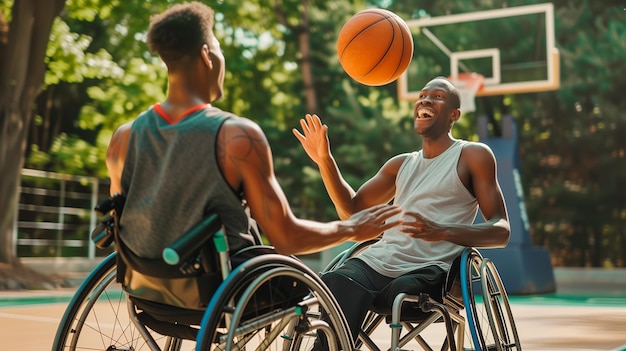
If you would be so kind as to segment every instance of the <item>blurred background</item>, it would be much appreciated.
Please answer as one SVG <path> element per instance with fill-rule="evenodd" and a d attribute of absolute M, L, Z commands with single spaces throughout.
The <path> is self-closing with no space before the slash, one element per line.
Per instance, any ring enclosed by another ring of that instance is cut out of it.
<path fill-rule="evenodd" d="M 160 0 L 132 1 L 110 0 L 0 0 L 0 267 L 13 271 L 24 264 L 57 274 L 61 263 L 66 271 L 87 266 L 109 252 L 94 249 L 88 238 L 97 220 L 91 210 L 95 202 L 107 196 L 109 188 L 103 155 L 114 129 L 165 97 L 167 73 L 161 61 L 147 50 L 145 36 L 151 14 L 158 13 L 177 1 Z M 215 105 L 258 122 L 265 131 L 273 151 L 277 176 L 298 216 L 321 220 L 337 219 L 318 172 L 290 131 L 306 113 L 318 113 L 328 125 L 332 149 L 347 181 L 356 188 L 375 173 L 386 160 L 396 154 L 420 149 L 420 141 L 413 131 L 412 102 L 399 100 L 396 82 L 380 87 L 367 87 L 350 79 L 340 67 L 335 48 L 338 31 L 350 16 L 367 7 L 385 7 L 407 20 L 539 3 L 531 0 L 508 1 L 496 0 L 467 1 L 349 0 L 249 0 L 242 1 L 204 1 L 216 10 L 216 32 L 226 59 L 225 97 Z M 517 126 L 521 182 L 532 244 L 547 249 L 552 266 L 568 275 L 568 268 L 595 268 L 622 272 L 626 258 L 626 129 L 626 14 L 624 1 L 554 0 L 556 44 L 560 53 L 560 87 L 556 91 L 477 97 L 475 112 L 465 114 L 452 130 L 455 137 L 479 141 L 478 116 L 487 116 L 493 133 L 498 136 L 504 116 L 513 115 Z M 508 38 L 501 50 L 515 52 L 528 46 L 518 35 L 528 28 L 500 28 L 497 36 Z M 473 33 L 458 31 L 440 34 L 456 37 L 458 45 L 482 40 Z M 420 72 L 429 78 L 448 74 L 445 67 L 432 64 Z M 9 282 L 0 275 L 0 288 L 23 287 L 15 279 Z M 414 62 L 431 56 L 416 43 Z M 324 255 L 313 255 L 304 259 L 319 262 Z"/>

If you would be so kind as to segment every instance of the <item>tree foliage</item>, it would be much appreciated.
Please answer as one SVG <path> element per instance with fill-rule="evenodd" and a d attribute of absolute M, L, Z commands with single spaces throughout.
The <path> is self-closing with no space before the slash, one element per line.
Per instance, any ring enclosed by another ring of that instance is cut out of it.
<path fill-rule="evenodd" d="M 620 185 L 626 178 L 626 116 L 623 112 L 626 106 L 623 94 L 626 84 L 626 16 L 623 6 L 616 2 L 571 1 L 556 1 L 557 38 L 562 58 L 562 85 L 558 91 L 529 97 L 520 101 L 519 116 L 522 126 L 521 157 L 524 165 L 523 176 L 526 183 L 529 212 L 535 242 L 549 248 L 557 265 L 580 266 L 624 266 L 626 258 L 626 196 Z"/>
<path fill-rule="evenodd" d="M 354 82 L 343 73 L 335 52 L 336 36 L 342 24 L 354 13 L 369 6 L 385 7 L 406 18 L 473 11 L 504 6 L 505 1 L 420 1 L 417 7 L 414 2 L 387 0 L 284 0 L 207 1 L 217 11 L 215 31 L 226 57 L 225 97 L 215 105 L 254 120 L 263 127 L 272 146 L 277 176 L 298 216 L 325 220 L 337 218 L 315 165 L 311 163 L 290 131 L 306 113 L 318 113 L 328 125 L 332 149 L 348 182 L 356 188 L 373 175 L 390 156 L 419 148 L 419 141 L 412 131 L 412 103 L 397 100 L 395 83 L 373 89 Z M 496 123 L 503 114 L 514 113 L 520 127 L 521 169 L 534 243 L 550 248 L 555 265 L 600 266 L 607 260 L 621 267 L 626 257 L 626 200 L 620 184 L 626 179 L 624 130 L 625 124 L 623 91 L 626 87 L 626 24 L 623 6 L 605 1 L 556 0 L 557 43 L 561 52 L 562 85 L 560 91 L 488 98 L 479 102 Z M 52 25 L 45 56 L 46 74 L 41 80 L 44 90 L 35 100 L 33 122 L 28 129 L 27 167 L 105 177 L 104 152 L 114 130 L 165 96 L 166 74 L 164 66 L 146 47 L 145 40 L 150 14 L 160 12 L 176 0 L 133 1 L 67 0 L 65 8 Z M 438 51 L 421 48 L 415 59 L 429 77 L 445 73 L 435 64 Z M 520 55 L 529 42 L 507 40 L 519 28 L 500 28 L 506 55 Z M 455 125 L 454 136 L 477 140 L 475 115 L 469 114 Z M 494 33 L 447 32 L 468 45 Z M 0 12 L 8 23 L 13 2 L 0 0 Z M 508 7 L 543 2 L 538 0 L 506 1 Z M 0 17 L 0 48 L 3 31 Z"/>

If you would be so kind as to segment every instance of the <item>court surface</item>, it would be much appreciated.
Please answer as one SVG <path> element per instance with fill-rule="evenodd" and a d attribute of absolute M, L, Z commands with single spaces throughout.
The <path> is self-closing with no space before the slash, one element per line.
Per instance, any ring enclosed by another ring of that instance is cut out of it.
<path fill-rule="evenodd" d="M 536 296 L 511 296 L 512 308 L 520 337 L 523 350 L 532 351 L 570 350 L 575 351 L 626 351 L 626 296 L 573 295 L 565 296 L 556 294 Z M 73 292 L 72 290 L 49 292 L 0 292 L 0 350 L 14 350 L 31 351 L 50 350 L 58 323 Z M 374 335 L 375 342 L 381 347 L 389 344 L 390 330 L 385 326 L 381 326 Z M 426 330 L 434 336 L 443 335 L 443 325 L 437 324 Z M 419 346 L 411 349 L 419 350 Z"/>

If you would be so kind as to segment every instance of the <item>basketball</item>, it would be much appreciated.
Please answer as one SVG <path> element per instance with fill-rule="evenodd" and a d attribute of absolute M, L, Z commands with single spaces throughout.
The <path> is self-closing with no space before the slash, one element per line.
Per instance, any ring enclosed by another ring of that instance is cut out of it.
<path fill-rule="evenodd" d="M 366 9 L 355 14 L 345 23 L 339 33 L 337 44 L 337 52 L 341 66 L 350 77 L 360 83 L 370 86 L 381 86 L 392 82 L 398 78 L 407 68 L 412 59 L 414 49 L 412 36 L 406 22 L 394 13 L 383 9 Z"/>

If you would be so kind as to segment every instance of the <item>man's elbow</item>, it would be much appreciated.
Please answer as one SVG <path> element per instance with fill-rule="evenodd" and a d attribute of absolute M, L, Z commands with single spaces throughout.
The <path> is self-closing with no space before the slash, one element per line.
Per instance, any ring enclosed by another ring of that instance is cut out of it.
<path fill-rule="evenodd" d="M 506 221 L 501 221 L 504 223 L 500 223 L 500 227 L 502 228 L 502 231 L 500 235 L 500 242 L 498 247 L 501 248 L 507 247 L 510 240 L 511 232 L 509 223 Z"/>
<path fill-rule="evenodd" d="M 300 253 L 297 248 L 297 245 L 294 245 L 294 243 L 288 240 L 276 240 L 271 242 L 271 244 L 278 253 L 284 255 L 295 255 Z"/>

